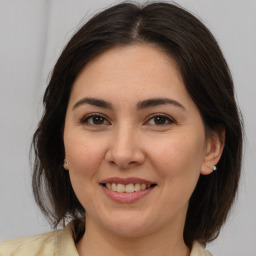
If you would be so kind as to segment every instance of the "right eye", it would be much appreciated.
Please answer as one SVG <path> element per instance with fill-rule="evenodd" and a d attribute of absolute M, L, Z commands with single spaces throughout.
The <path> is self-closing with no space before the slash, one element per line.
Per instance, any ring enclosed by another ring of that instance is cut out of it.
<path fill-rule="evenodd" d="M 90 114 L 86 116 L 82 118 L 83 119 L 79 122 L 82 124 L 93 126 L 99 126 L 106 125 L 110 125 L 109 121 L 103 116 L 98 114 Z"/>

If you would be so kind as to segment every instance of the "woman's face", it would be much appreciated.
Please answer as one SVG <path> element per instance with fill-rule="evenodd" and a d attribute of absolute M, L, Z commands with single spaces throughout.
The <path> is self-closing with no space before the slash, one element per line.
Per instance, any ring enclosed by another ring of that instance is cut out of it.
<path fill-rule="evenodd" d="M 207 174 L 211 172 L 210 166 L 214 164 L 212 155 L 217 147 L 212 140 L 206 138 L 203 122 L 198 109 L 187 93 L 175 61 L 155 47 L 150 45 L 135 45 L 113 48 L 105 52 L 88 63 L 77 78 L 73 86 L 67 110 L 64 133 L 65 152 L 68 163 L 65 167 L 69 172 L 73 188 L 80 202 L 86 210 L 87 225 L 92 224 L 103 230 L 128 237 L 146 234 L 162 230 L 171 230 L 182 233 L 188 206 L 189 199 L 197 183 L 200 173 Z"/>

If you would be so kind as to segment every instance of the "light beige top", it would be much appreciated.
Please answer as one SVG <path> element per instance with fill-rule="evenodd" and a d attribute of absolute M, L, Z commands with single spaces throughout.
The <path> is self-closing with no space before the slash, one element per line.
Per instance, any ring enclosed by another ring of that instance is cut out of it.
<path fill-rule="evenodd" d="M 41 234 L 39 235 L 29 237 L 19 238 L 3 242 L 0 242 L 0 256 L 79 256 L 75 244 L 73 237 L 72 224 L 69 224 L 63 229 Z M 198 242 L 194 242 L 192 248 L 190 256 L 212 256 L 212 254 L 205 250 Z"/>

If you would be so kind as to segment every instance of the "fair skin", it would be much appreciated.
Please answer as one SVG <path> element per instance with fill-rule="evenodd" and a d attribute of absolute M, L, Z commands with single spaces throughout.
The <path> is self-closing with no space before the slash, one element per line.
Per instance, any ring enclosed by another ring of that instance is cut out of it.
<path fill-rule="evenodd" d="M 200 174 L 206 175 L 212 172 L 210 167 L 218 162 L 222 151 L 223 145 L 217 132 L 213 132 L 211 138 L 206 138 L 203 122 L 198 109 L 187 93 L 175 61 L 154 46 L 145 44 L 112 48 L 89 62 L 74 82 L 67 110 L 64 131 L 64 141 L 67 165 L 63 165 L 69 172 L 73 188 L 80 202 L 86 210 L 86 232 L 77 245 L 79 255 L 117 256 L 156 255 L 171 255 L 188 256 L 190 252 L 183 239 L 183 231 L 189 199 L 197 183 Z M 139 187 L 137 193 L 135 187 Z"/>

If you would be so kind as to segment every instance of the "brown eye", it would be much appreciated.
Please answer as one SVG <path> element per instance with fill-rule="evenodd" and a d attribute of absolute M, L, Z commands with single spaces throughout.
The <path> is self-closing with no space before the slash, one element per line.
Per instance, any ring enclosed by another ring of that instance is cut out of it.
<path fill-rule="evenodd" d="M 160 116 L 156 116 L 158 117 L 154 117 L 154 121 L 156 125 L 163 125 L 167 123 L 165 122 L 169 121 L 165 118 L 167 117 Z"/>
<path fill-rule="evenodd" d="M 109 123 L 106 119 L 106 118 L 100 115 L 94 114 L 90 114 L 92 115 L 89 115 L 83 118 L 81 121 L 82 124 L 86 124 L 89 125 L 94 126 L 109 125 Z"/>
<path fill-rule="evenodd" d="M 173 119 L 172 119 L 168 116 L 160 114 L 156 114 L 158 115 L 154 115 L 150 118 L 148 120 L 147 124 L 151 125 L 160 126 L 164 126 L 169 125 L 175 123 Z"/>
<path fill-rule="evenodd" d="M 96 117 L 92 117 L 92 120 L 93 124 L 98 125 L 99 125 L 103 124 L 105 120 L 104 119 L 103 117 L 99 116 L 94 116 Z"/>

